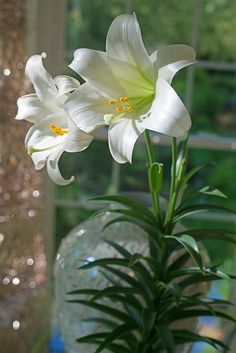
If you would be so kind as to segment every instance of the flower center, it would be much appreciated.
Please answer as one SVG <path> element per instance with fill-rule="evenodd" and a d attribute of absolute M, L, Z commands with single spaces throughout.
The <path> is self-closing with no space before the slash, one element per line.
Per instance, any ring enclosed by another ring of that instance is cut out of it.
<path fill-rule="evenodd" d="M 133 107 L 131 106 L 131 102 L 129 98 L 127 97 L 120 97 L 118 101 L 116 100 L 110 100 L 109 99 L 108 104 L 114 106 L 114 109 L 120 113 L 128 112 L 129 113 L 133 112 Z"/>
<path fill-rule="evenodd" d="M 130 118 L 136 119 L 137 118 L 139 117 L 138 110 L 142 108 L 151 103 L 153 99 L 154 93 L 153 93 L 146 96 L 132 97 L 121 97 L 117 99 L 109 99 L 107 103 L 112 106 L 114 107 L 114 113 L 105 114 L 104 119 L 107 125 L 109 125 L 113 122 L 119 119 L 124 117 L 127 113 L 131 113 L 135 111 L 137 112 L 137 117 L 133 115 L 130 116 Z M 127 118 L 129 118 L 129 117 L 128 115 Z"/>
<path fill-rule="evenodd" d="M 68 129 L 65 129 L 58 126 L 54 124 L 50 124 L 50 128 L 56 135 L 63 136 L 63 135 L 68 133 Z"/>

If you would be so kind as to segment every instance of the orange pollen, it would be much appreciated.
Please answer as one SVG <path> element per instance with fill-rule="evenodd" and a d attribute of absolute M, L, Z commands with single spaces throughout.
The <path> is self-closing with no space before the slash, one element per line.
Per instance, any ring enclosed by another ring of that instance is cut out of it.
<path fill-rule="evenodd" d="M 123 107 L 121 106 L 116 106 L 116 110 L 120 112 L 122 112 L 123 111 Z"/>
<path fill-rule="evenodd" d="M 68 133 L 68 129 L 64 129 L 60 127 L 58 127 L 58 126 L 54 124 L 50 124 L 50 128 L 56 135 L 63 136 L 63 135 Z"/>
<path fill-rule="evenodd" d="M 122 97 L 119 99 L 121 103 L 124 103 L 128 101 L 128 97 Z"/>

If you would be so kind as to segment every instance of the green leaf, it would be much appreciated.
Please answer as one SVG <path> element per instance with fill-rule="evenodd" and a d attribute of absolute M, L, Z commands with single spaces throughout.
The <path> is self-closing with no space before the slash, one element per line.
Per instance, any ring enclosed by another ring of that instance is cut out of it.
<path fill-rule="evenodd" d="M 136 288 L 119 286 L 111 286 L 113 287 L 108 287 L 97 291 L 97 292 L 94 296 L 89 299 L 91 301 L 95 301 L 104 297 L 111 297 L 115 295 L 116 296 L 119 294 L 137 294 L 141 292 Z"/>
<path fill-rule="evenodd" d="M 203 342 L 207 343 L 217 349 L 220 347 L 221 347 L 227 350 L 229 349 L 224 343 L 216 339 L 210 337 L 204 336 L 202 336 L 189 330 L 182 329 L 180 330 L 173 329 L 172 331 L 174 339 L 176 344 L 180 344 L 196 342 Z"/>
<path fill-rule="evenodd" d="M 117 319 L 121 320 L 125 322 L 130 321 L 130 317 L 122 311 L 110 307 L 110 306 L 84 300 L 68 300 L 67 302 L 71 303 L 75 303 L 90 307 L 95 309 L 106 314 L 108 314 Z"/>
<path fill-rule="evenodd" d="M 203 187 L 203 188 L 199 190 L 199 193 L 205 194 L 207 195 L 220 197 L 224 198 L 228 198 L 224 193 L 217 189 L 213 189 L 209 186 L 207 186 Z"/>
<path fill-rule="evenodd" d="M 162 164 L 155 162 L 151 164 L 148 169 L 148 175 L 150 188 L 152 192 L 156 192 L 159 193 L 159 190 L 160 192 L 162 186 L 163 170 L 163 164 Z"/>
<path fill-rule="evenodd" d="M 190 253 L 188 252 L 181 254 L 176 260 L 175 260 L 171 263 L 167 270 L 167 275 L 168 273 L 183 267 L 187 261 L 188 261 L 190 257 Z M 185 231 L 186 232 L 181 232 L 181 234 L 177 233 L 173 236 L 178 236 L 183 235 L 187 232 Z"/>
<path fill-rule="evenodd" d="M 157 326 L 157 331 L 158 333 L 162 344 L 167 353 L 175 353 L 175 345 L 173 336 L 171 330 L 166 327 L 166 326 L 163 325 Z"/>
<path fill-rule="evenodd" d="M 112 343 L 107 345 L 109 346 L 108 347 L 109 351 L 116 353 L 132 353 L 134 352 L 128 349 L 128 348 L 124 346 L 119 343 L 120 344 Z"/>
<path fill-rule="evenodd" d="M 153 328 L 155 322 L 156 314 L 157 313 L 154 313 L 148 309 L 144 309 L 142 315 L 142 329 L 143 341 L 145 341 L 148 337 L 150 333 Z"/>
<path fill-rule="evenodd" d="M 104 196 L 96 197 L 89 200 L 94 201 L 99 201 L 112 202 L 116 202 L 126 206 L 130 208 L 134 209 L 143 215 L 143 214 L 147 216 L 146 217 L 156 223 L 157 221 L 154 215 L 148 208 L 137 202 L 132 200 L 125 196 L 119 195 L 106 195 Z"/>
<path fill-rule="evenodd" d="M 227 212 L 234 214 L 236 214 L 236 211 L 230 208 L 219 205 L 211 204 L 197 204 L 195 205 L 191 205 L 183 208 L 179 208 L 174 218 L 174 222 L 176 222 L 185 217 L 193 214 L 199 212 L 213 210 L 219 210 Z"/>
<path fill-rule="evenodd" d="M 136 327 L 136 326 L 133 322 L 128 320 L 127 322 L 121 325 L 108 334 L 104 340 L 98 347 L 95 352 L 96 353 L 98 353 L 102 351 L 111 343 L 115 340 L 121 338 L 129 332 L 133 331 Z"/>
<path fill-rule="evenodd" d="M 225 229 L 208 229 L 201 228 L 197 229 L 189 229 L 187 230 L 188 234 L 192 236 L 196 241 L 200 241 L 208 239 L 216 239 L 222 241 L 230 242 L 231 243 L 236 244 L 236 239 L 235 239 L 230 235 L 236 235 L 236 232 Z M 177 237 L 186 233 L 186 231 L 182 231 L 180 232 L 176 233 L 173 235 Z"/>
<path fill-rule="evenodd" d="M 129 263 L 129 259 L 111 258 L 107 258 L 103 259 L 99 259 L 91 262 L 79 268 L 80 269 L 84 269 L 84 270 L 92 268 L 97 266 L 105 268 L 105 270 L 108 265 L 116 265 L 124 267 L 128 269 L 130 269 Z M 135 264 L 132 268 L 139 280 L 141 284 L 150 297 L 153 295 L 151 290 L 153 281 L 153 279 L 151 275 L 147 269 L 139 264 Z"/>
<path fill-rule="evenodd" d="M 180 237 L 170 236 L 165 236 L 166 239 L 171 239 L 175 240 L 181 244 L 189 253 L 194 261 L 199 267 L 201 270 L 202 268 L 202 260 L 200 255 L 199 252 L 198 246 L 194 238 L 186 234 L 185 234 Z"/>
<path fill-rule="evenodd" d="M 107 332 L 103 332 L 99 333 L 91 334 L 77 338 L 76 341 L 79 343 L 88 343 L 92 344 L 100 342 L 105 339 L 105 338 L 109 332 L 109 331 Z"/>
<path fill-rule="evenodd" d="M 140 286 L 139 282 L 128 274 L 124 272 L 114 268 L 107 266 L 106 265 L 105 270 L 110 272 L 123 281 L 124 281 L 134 288 L 138 288 L 140 291 L 142 288 L 142 286 Z M 118 281 L 114 281 L 114 279 L 109 277 L 109 278 L 107 277 L 109 281 L 113 284 L 118 285 Z M 107 275 L 106 273 L 102 271 L 102 274 L 106 276 Z M 124 285 L 122 284 L 121 284 L 119 285 Z"/>
<path fill-rule="evenodd" d="M 132 220 L 133 218 L 133 223 L 135 223 L 139 221 L 141 222 L 141 221 L 145 224 L 149 225 L 150 229 L 152 228 L 153 226 L 152 231 L 156 231 L 156 229 L 158 226 L 158 225 L 157 221 L 153 222 L 149 219 L 143 214 L 141 214 L 132 209 L 122 208 L 110 208 L 109 211 L 111 213 L 120 214 L 131 218 Z"/>
<path fill-rule="evenodd" d="M 136 264 L 142 262 L 140 261 L 145 261 L 149 266 L 151 270 L 152 271 L 158 276 L 159 276 L 160 268 L 160 264 L 158 260 L 153 257 L 149 256 L 143 256 L 140 254 L 136 253 L 132 255 L 129 262 L 129 266 L 132 267 Z"/>
<path fill-rule="evenodd" d="M 111 240 L 105 238 L 104 241 L 105 242 L 115 249 L 119 253 L 125 258 L 128 259 L 130 259 L 132 255 L 131 253 L 119 244 Z"/>
<path fill-rule="evenodd" d="M 214 312 L 208 309 L 196 309 L 186 310 L 182 310 L 172 309 L 174 310 L 170 310 L 168 314 L 166 319 L 168 323 L 181 320 L 189 318 L 207 316 L 213 316 L 222 318 L 231 321 L 235 323 L 236 322 L 235 318 L 228 314 L 224 312 L 218 310 L 214 310 Z"/>
<path fill-rule="evenodd" d="M 206 163 L 202 164 L 192 169 L 187 173 L 183 179 L 182 185 L 183 184 L 189 183 L 187 182 L 196 174 L 201 170 L 209 166 L 211 166 L 215 164 L 213 163 Z"/>
<path fill-rule="evenodd" d="M 146 232 L 150 239 L 150 240 L 154 245 L 154 246 L 158 248 L 158 233 L 156 228 L 155 228 L 151 225 L 139 219 L 129 216 L 120 216 L 116 218 L 106 223 L 106 224 L 103 229 L 105 229 L 109 227 L 111 225 L 115 223 L 124 222 L 126 222 L 134 224 L 142 229 Z"/>

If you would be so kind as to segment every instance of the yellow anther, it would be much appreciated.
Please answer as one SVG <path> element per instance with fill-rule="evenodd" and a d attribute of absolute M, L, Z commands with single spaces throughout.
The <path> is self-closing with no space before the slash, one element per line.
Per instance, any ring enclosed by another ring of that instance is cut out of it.
<path fill-rule="evenodd" d="M 133 110 L 134 109 L 130 106 L 128 106 L 127 109 L 128 112 L 132 112 Z"/>
<path fill-rule="evenodd" d="M 110 105 L 115 105 L 115 101 L 113 100 L 109 100 L 108 103 Z"/>
<path fill-rule="evenodd" d="M 116 106 L 116 110 L 120 112 L 122 112 L 123 111 L 123 107 L 121 106 Z"/>
<path fill-rule="evenodd" d="M 122 97 L 119 99 L 121 103 L 124 103 L 128 101 L 128 97 Z"/>
<path fill-rule="evenodd" d="M 58 127 L 58 126 L 54 124 L 50 124 L 50 129 L 57 135 L 62 136 L 67 133 L 68 133 L 68 129 L 64 129 L 60 127 Z"/>

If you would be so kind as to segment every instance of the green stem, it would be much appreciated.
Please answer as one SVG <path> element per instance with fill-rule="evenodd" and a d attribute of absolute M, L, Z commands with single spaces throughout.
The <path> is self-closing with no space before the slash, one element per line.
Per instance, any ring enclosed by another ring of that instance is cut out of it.
<path fill-rule="evenodd" d="M 171 184 L 170 188 L 169 201 L 166 215 L 165 224 L 168 230 L 172 217 L 175 205 L 176 197 L 177 197 L 176 190 L 176 177 L 177 179 L 176 171 L 177 151 L 177 144 L 176 139 L 174 136 L 172 139 L 172 156 L 171 175 Z"/>
<path fill-rule="evenodd" d="M 162 214 L 160 204 L 159 195 L 157 192 L 153 192 L 151 189 L 151 187 L 149 184 L 149 188 L 152 195 L 153 203 L 155 214 L 157 217 L 159 221 L 160 229 L 162 226 Z M 149 161 L 149 163 L 150 165 L 154 163 L 155 161 L 155 156 L 152 142 L 150 136 L 149 132 L 146 130 L 145 129 L 144 133 L 147 150 Z"/>

